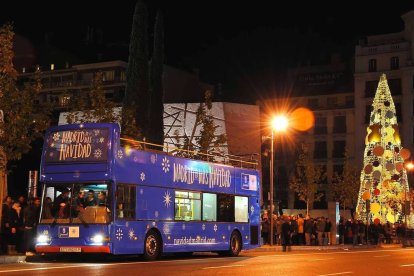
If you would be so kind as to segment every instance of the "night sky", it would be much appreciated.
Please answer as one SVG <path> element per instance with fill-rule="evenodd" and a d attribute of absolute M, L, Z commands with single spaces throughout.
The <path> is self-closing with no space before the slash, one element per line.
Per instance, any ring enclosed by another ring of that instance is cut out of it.
<path fill-rule="evenodd" d="M 396 32 L 403 30 L 403 23 L 399 15 L 414 8 L 414 4 L 409 1 L 395 1 L 386 5 L 375 1 L 368 1 L 372 6 L 360 7 L 361 2 L 347 1 L 343 7 L 337 2 L 331 1 L 324 5 L 315 2 L 281 1 L 149 1 L 145 1 L 149 10 L 149 32 L 152 33 L 156 9 L 162 9 L 165 19 L 165 51 L 167 64 L 189 71 L 199 71 L 201 79 L 214 85 L 221 83 L 223 88 L 222 99 L 227 100 L 249 101 L 256 100 L 251 94 L 260 95 L 276 89 L 279 75 L 287 69 L 297 67 L 304 64 L 319 64 L 329 62 L 331 53 L 335 52 L 341 54 L 343 60 L 350 60 L 358 39 L 366 35 Z M 34 44 L 38 57 L 37 63 L 44 64 L 55 63 L 57 68 L 62 67 L 65 59 L 71 59 L 71 63 L 83 63 L 119 59 L 127 61 L 129 39 L 134 8 L 136 1 L 56 1 L 45 4 L 34 1 L 15 1 L 0 11 L 0 23 L 13 20 L 16 33 L 27 37 Z M 85 40 L 88 27 L 93 30 L 94 39 L 86 46 Z M 51 49 L 44 46 L 47 36 L 49 47 L 63 51 L 51 56 Z"/>

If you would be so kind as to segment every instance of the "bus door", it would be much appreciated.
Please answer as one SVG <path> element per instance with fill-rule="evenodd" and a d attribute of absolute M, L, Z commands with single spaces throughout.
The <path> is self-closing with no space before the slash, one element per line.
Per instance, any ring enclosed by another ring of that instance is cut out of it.
<path fill-rule="evenodd" d="M 117 184 L 115 192 L 115 214 L 114 223 L 111 232 L 111 238 L 113 246 L 113 254 L 135 254 L 142 253 L 142 239 L 138 237 L 138 223 L 136 220 L 136 185 Z"/>

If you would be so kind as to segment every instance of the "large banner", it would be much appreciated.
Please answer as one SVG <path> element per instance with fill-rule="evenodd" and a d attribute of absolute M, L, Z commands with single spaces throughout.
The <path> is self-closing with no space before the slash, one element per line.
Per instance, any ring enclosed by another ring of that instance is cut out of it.
<path fill-rule="evenodd" d="M 47 138 L 47 146 L 45 160 L 46 163 L 73 163 L 96 162 L 106 162 L 108 158 L 108 129 L 79 129 L 75 130 L 69 130 L 50 132 Z"/>

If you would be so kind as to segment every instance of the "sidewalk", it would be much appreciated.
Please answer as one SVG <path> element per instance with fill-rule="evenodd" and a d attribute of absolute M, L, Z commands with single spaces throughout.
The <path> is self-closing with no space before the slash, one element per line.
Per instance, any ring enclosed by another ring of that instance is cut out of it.
<path fill-rule="evenodd" d="M 383 249 L 387 248 L 402 248 L 402 244 L 391 244 L 369 245 L 360 245 L 354 246 L 351 244 L 347 244 L 345 245 L 338 245 L 316 246 L 292 246 L 290 247 L 290 251 L 315 251 L 338 250 L 343 250 L 362 249 L 366 249 L 379 248 Z M 261 247 L 249 250 L 249 252 L 282 252 L 282 246 L 278 245 L 271 246 L 269 245 L 263 245 Z"/>

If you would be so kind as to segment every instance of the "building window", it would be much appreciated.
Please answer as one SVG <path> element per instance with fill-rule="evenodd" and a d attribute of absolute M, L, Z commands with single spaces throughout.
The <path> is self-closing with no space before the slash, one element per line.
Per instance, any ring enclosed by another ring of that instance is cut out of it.
<path fill-rule="evenodd" d="M 121 71 L 120 74 L 120 80 L 122 81 L 126 81 L 126 75 L 125 71 Z"/>
<path fill-rule="evenodd" d="M 345 99 L 345 106 L 350 108 L 354 107 L 354 96 L 346 96 Z"/>
<path fill-rule="evenodd" d="M 318 106 L 318 99 L 316 98 L 312 98 L 314 99 L 308 99 L 308 107 L 313 108 L 317 108 Z"/>
<path fill-rule="evenodd" d="M 370 119 L 372 108 L 372 106 L 370 105 L 366 105 L 365 116 L 365 122 L 367 125 L 370 121 Z"/>
<path fill-rule="evenodd" d="M 346 121 L 346 116 L 335 116 L 334 119 L 333 133 L 345 133 L 347 132 Z"/>
<path fill-rule="evenodd" d="M 378 84 L 378 81 L 374 80 L 376 81 L 366 81 L 365 86 L 365 97 L 374 97 L 375 95 Z"/>
<path fill-rule="evenodd" d="M 402 91 L 402 88 L 401 79 L 389 79 L 388 82 L 389 87 L 392 95 L 401 95 Z"/>
<path fill-rule="evenodd" d="M 392 71 L 393 70 L 399 69 L 399 57 L 391 57 L 390 61 L 390 65 Z"/>
<path fill-rule="evenodd" d="M 326 141 L 316 141 L 314 145 L 314 158 L 317 159 L 323 159 L 327 158 L 327 148 Z"/>
<path fill-rule="evenodd" d="M 337 165 L 333 165 L 333 175 L 342 175 L 344 168 L 345 167 L 341 164 L 335 164 Z"/>
<path fill-rule="evenodd" d="M 115 76 L 115 72 L 113 70 L 111 71 L 104 71 L 103 74 L 103 81 L 113 81 Z"/>
<path fill-rule="evenodd" d="M 376 59 L 370 59 L 369 62 L 368 67 L 368 71 L 371 72 L 376 72 L 377 70 L 377 68 Z"/>
<path fill-rule="evenodd" d="M 401 103 L 395 103 L 395 105 L 397 120 L 398 122 L 402 122 L 403 120 L 402 112 L 401 107 Z"/>
<path fill-rule="evenodd" d="M 345 153 L 346 147 L 346 141 L 341 140 L 339 141 L 334 141 L 334 145 L 332 155 L 333 158 L 343 158 Z"/>
<path fill-rule="evenodd" d="M 314 134 L 326 134 L 327 132 L 327 121 L 326 117 L 316 117 L 315 123 Z"/>
<path fill-rule="evenodd" d="M 337 97 L 328 97 L 327 100 L 327 104 L 328 108 L 331 107 L 336 107 L 337 105 Z"/>

